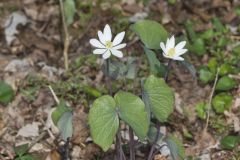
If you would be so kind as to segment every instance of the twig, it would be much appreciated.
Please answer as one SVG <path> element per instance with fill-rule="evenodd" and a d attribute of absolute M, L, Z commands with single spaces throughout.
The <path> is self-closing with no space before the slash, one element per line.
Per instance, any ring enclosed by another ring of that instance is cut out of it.
<path fill-rule="evenodd" d="M 208 100 L 207 112 L 207 116 L 206 125 L 203 131 L 206 132 L 209 124 L 209 114 L 212 101 L 212 100 L 214 93 L 216 85 L 218 80 L 219 69 L 218 67 L 217 72 L 215 78 L 214 84 L 211 92 L 209 102 Z"/>
<path fill-rule="evenodd" d="M 151 160 L 153 158 L 154 154 L 155 145 L 157 144 L 160 134 L 160 123 L 158 120 L 156 125 L 157 127 L 157 134 L 155 138 L 154 143 L 151 148 L 148 158 L 148 160 Z M 167 71 L 165 72 L 164 79 L 167 84 L 168 78 L 168 77 L 171 65 L 172 60 L 170 58 L 167 65 Z"/>
<path fill-rule="evenodd" d="M 28 151 L 39 141 L 46 135 L 48 134 L 46 133 L 48 132 L 44 131 L 28 146 L 28 150 L 26 151 Z"/>
<path fill-rule="evenodd" d="M 55 93 L 50 85 L 48 86 L 53 96 L 55 101 L 56 101 L 57 104 L 61 103 L 60 102 Z"/>
<path fill-rule="evenodd" d="M 70 41 L 68 30 L 65 17 L 63 2 L 62 0 L 59 0 L 60 5 L 60 9 L 62 18 L 62 21 L 64 32 L 65 37 L 64 42 L 64 51 L 63 49 L 64 61 L 65 69 L 67 70 L 69 65 L 68 60 L 68 52 Z"/>

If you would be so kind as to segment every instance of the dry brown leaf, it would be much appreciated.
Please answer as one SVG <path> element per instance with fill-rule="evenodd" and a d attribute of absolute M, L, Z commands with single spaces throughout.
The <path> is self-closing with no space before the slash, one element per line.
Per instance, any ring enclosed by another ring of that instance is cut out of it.
<path fill-rule="evenodd" d="M 62 158 L 60 154 L 59 154 L 57 150 L 54 150 L 50 152 L 45 160 L 62 160 Z"/>
<path fill-rule="evenodd" d="M 158 154 L 154 156 L 154 160 L 166 160 L 168 159 L 164 156 L 160 154 Z"/>
<path fill-rule="evenodd" d="M 73 119 L 73 126 L 75 126 L 74 129 L 72 140 L 73 143 L 76 144 L 82 144 L 80 145 L 84 144 L 89 135 L 89 129 L 87 123 L 88 125 L 87 120 L 87 115 L 81 108 L 79 109 L 74 112 Z"/>

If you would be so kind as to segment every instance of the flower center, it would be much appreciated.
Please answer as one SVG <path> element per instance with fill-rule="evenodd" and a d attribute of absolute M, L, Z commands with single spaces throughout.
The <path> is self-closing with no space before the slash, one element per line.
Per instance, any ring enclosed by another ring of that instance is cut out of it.
<path fill-rule="evenodd" d="M 105 45 L 107 49 L 108 48 L 109 49 L 110 47 L 111 49 L 113 45 L 111 41 L 106 41 Z"/>
<path fill-rule="evenodd" d="M 175 55 L 175 48 L 172 48 L 168 50 L 167 55 L 167 56 L 172 57 Z"/>

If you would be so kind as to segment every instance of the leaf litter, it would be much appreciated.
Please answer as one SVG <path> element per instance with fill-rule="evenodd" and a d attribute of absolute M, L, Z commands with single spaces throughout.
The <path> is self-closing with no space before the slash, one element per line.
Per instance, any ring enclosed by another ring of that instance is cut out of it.
<path fill-rule="evenodd" d="M 6 33 L 1 37 L 0 44 L 0 78 L 4 80 L 11 85 L 15 92 L 15 96 L 12 102 L 7 106 L 0 104 L 1 109 L 0 124 L 0 148 L 2 143 L 7 144 L 4 148 L 9 155 L 14 155 L 11 147 L 17 143 L 29 141 L 28 137 L 23 136 L 38 136 L 42 129 L 49 129 L 48 138 L 49 134 L 53 134 L 53 138 L 57 138 L 58 134 L 51 127 L 53 123 L 48 122 L 49 116 L 55 104 L 54 100 L 51 95 L 46 86 L 40 86 L 36 92 L 29 92 L 35 99 L 29 100 L 18 91 L 21 89 L 31 88 L 31 84 L 27 81 L 30 75 L 37 75 L 44 78 L 48 83 L 62 81 L 66 80 L 66 72 L 60 68 L 63 68 L 61 54 L 61 39 L 58 4 L 52 1 L 35 1 L 23 0 L 21 9 L 25 12 L 13 12 L 9 10 L 5 12 L 5 23 L 0 26 L 5 26 L 3 30 Z M 190 155 L 198 156 L 202 159 L 219 159 L 219 157 L 230 156 L 232 153 L 225 151 L 218 151 L 219 137 L 215 136 L 213 127 L 206 133 L 201 133 L 203 122 L 198 119 L 194 108 L 196 104 L 207 99 L 211 88 L 210 86 L 203 86 L 184 69 L 179 70 L 177 66 L 173 66 L 175 75 L 170 77 L 170 84 L 176 92 L 176 117 L 171 119 L 176 122 L 181 123 L 186 127 L 178 127 L 176 124 L 171 124 L 167 128 L 178 133 L 179 137 L 184 139 L 184 143 Z M 234 1 L 229 5 L 229 1 L 215 0 L 211 2 L 206 0 L 177 3 L 173 6 L 169 5 L 167 1 L 153 2 L 143 6 L 143 2 L 131 1 L 127 1 L 117 2 L 115 4 L 122 14 L 127 16 L 129 21 L 132 22 L 143 19 L 151 15 L 153 19 L 157 19 L 169 28 L 170 32 L 176 34 L 182 34 L 182 28 L 178 23 L 183 23 L 185 19 L 200 19 L 204 22 L 198 25 L 196 31 L 204 30 L 212 27 L 208 20 L 215 15 L 224 14 L 223 19 L 230 27 L 235 36 L 238 32 L 235 26 L 240 22 L 232 11 L 234 5 L 237 5 L 238 1 Z M 86 17 L 82 17 L 78 12 L 74 18 L 76 24 L 79 23 L 79 28 L 71 28 L 70 32 L 73 39 L 69 52 L 72 58 L 72 63 L 79 56 L 84 56 L 90 51 L 88 40 L 100 25 L 107 22 L 116 23 L 112 15 L 103 10 L 98 11 L 94 8 L 91 8 L 93 13 L 89 13 L 88 8 L 84 6 L 80 9 L 87 13 Z M 77 103 L 71 101 L 74 110 L 73 117 L 73 125 L 75 128 L 73 132 L 72 149 L 71 155 L 73 159 L 80 159 L 89 160 L 102 153 L 98 147 L 87 140 L 90 137 L 87 122 L 87 107 L 92 99 L 88 97 L 89 102 L 83 101 Z M 79 69 L 74 74 L 82 73 L 86 74 L 83 81 L 87 81 L 94 86 L 100 88 L 99 83 L 104 80 L 102 72 L 96 72 L 96 66 L 84 67 L 83 64 L 88 63 L 92 64 L 90 59 L 89 62 L 81 62 Z M 239 97 L 236 96 L 231 111 L 225 112 L 226 123 L 233 126 L 233 131 L 239 134 Z M 54 149 L 59 147 L 59 144 L 54 144 L 53 140 L 40 140 L 33 148 L 36 147 L 35 151 L 42 148 L 48 153 L 48 159 L 60 159 L 62 155 Z M 205 55 L 203 59 L 190 54 L 191 59 L 197 67 L 202 63 L 207 63 L 210 57 Z M 186 129 L 193 134 L 193 140 L 185 139 L 181 132 L 182 128 Z M 75 35 L 80 35 L 89 21 L 91 21 L 91 27 L 88 29 L 89 33 L 80 38 Z M 134 50 L 141 52 L 138 41 L 130 38 L 131 43 Z M 165 156 L 159 155 L 154 159 L 165 159 Z M 51 147 L 44 145 L 46 141 L 51 142 Z M 5 5 L 9 1 L 2 1 L 0 6 Z M 106 154 L 106 157 L 111 157 L 112 153 L 111 151 Z M 33 130 L 32 134 L 27 133 L 28 129 Z M 103 15 L 104 19 L 99 19 L 98 15 Z M 75 94 L 77 89 L 73 89 L 71 94 Z M 88 19 L 87 14 L 92 14 L 90 19 Z M 129 55 L 134 53 L 129 49 Z M 58 87 L 56 92 L 62 92 Z M 145 152 L 140 151 L 139 156 Z M 239 95 L 239 90 L 234 94 Z M 106 9 L 110 12 L 110 7 Z"/>

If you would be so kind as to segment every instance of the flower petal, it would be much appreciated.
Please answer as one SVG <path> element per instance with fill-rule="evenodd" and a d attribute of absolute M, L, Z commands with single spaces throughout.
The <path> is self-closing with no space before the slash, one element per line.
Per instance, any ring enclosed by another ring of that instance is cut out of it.
<path fill-rule="evenodd" d="M 113 41 L 113 46 L 117 45 L 121 43 L 125 35 L 125 31 L 122 32 L 117 34 Z"/>
<path fill-rule="evenodd" d="M 103 35 L 104 33 L 104 37 L 106 41 L 111 41 L 112 37 L 111 29 L 109 25 L 107 23 L 104 28 Z"/>
<path fill-rule="evenodd" d="M 168 56 L 167 56 L 165 52 L 162 52 L 163 56 L 167 58 L 171 58 Z"/>
<path fill-rule="evenodd" d="M 169 46 L 170 39 L 168 38 L 167 37 L 166 45 L 165 49 L 166 47 L 166 51 L 170 49 Z"/>
<path fill-rule="evenodd" d="M 110 57 L 111 55 L 111 54 L 109 50 L 108 50 L 103 54 L 102 58 L 103 56 L 103 59 L 106 59 Z"/>
<path fill-rule="evenodd" d="M 115 49 L 111 49 L 111 53 L 115 56 L 119 58 L 122 58 L 123 56 L 123 55 L 122 51 L 117 50 Z"/>
<path fill-rule="evenodd" d="M 166 52 L 166 50 L 165 46 L 163 42 L 162 43 L 161 41 L 160 46 L 164 53 Z"/>
<path fill-rule="evenodd" d="M 174 57 L 171 59 L 182 61 L 185 59 L 179 56 L 177 57 L 178 56 Z"/>
<path fill-rule="evenodd" d="M 90 39 L 90 44 L 95 47 L 100 48 L 106 48 L 99 40 L 95 39 Z"/>
<path fill-rule="evenodd" d="M 103 54 L 108 50 L 106 49 L 95 49 L 93 52 L 93 54 Z"/>
<path fill-rule="evenodd" d="M 126 43 L 121 43 L 123 44 L 120 44 L 116 46 L 113 47 L 113 49 L 121 49 L 125 47 L 126 45 Z"/>
<path fill-rule="evenodd" d="M 98 31 L 98 36 L 101 43 L 104 44 L 106 43 L 106 40 L 103 33 L 100 31 Z"/>
<path fill-rule="evenodd" d="M 176 54 L 174 55 L 179 56 L 187 52 L 189 50 L 185 49 L 180 49 L 182 50 L 176 50 Z"/>
<path fill-rule="evenodd" d="M 174 48 L 175 44 L 175 38 L 176 37 L 172 36 L 169 41 L 169 43 L 167 49 Z"/>
<path fill-rule="evenodd" d="M 175 48 L 177 50 L 184 49 L 182 48 L 186 45 L 186 41 L 181 41 L 183 42 L 178 43 Z"/>

